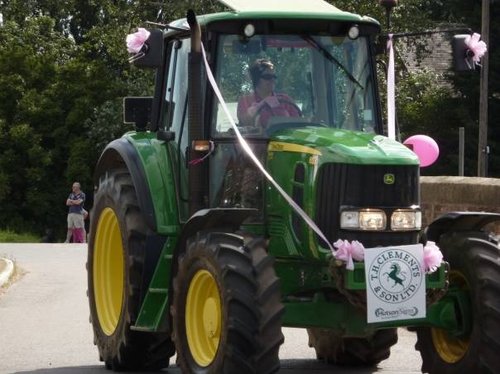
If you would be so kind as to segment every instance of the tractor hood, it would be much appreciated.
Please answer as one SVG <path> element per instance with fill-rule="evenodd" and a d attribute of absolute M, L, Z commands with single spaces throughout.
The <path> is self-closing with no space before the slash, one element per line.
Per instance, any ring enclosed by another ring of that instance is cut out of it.
<path fill-rule="evenodd" d="M 419 165 L 419 160 L 417 155 L 401 143 L 381 135 L 370 133 L 356 132 L 339 129 L 312 127 L 306 127 L 298 129 L 285 129 L 273 134 L 271 138 L 270 148 L 276 151 L 281 149 L 285 151 L 293 148 L 279 145 L 296 145 L 307 147 L 311 152 L 319 155 L 321 162 L 335 162 L 355 164 L 392 164 Z"/>

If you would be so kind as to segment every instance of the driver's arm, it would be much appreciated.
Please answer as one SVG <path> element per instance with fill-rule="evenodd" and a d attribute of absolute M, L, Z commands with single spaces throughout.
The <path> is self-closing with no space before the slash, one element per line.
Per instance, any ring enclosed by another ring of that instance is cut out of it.
<path fill-rule="evenodd" d="M 240 126 L 254 126 L 255 117 L 258 111 L 258 106 L 259 104 L 254 101 L 252 97 L 246 96 L 242 96 L 238 102 L 237 111 L 238 120 Z"/>

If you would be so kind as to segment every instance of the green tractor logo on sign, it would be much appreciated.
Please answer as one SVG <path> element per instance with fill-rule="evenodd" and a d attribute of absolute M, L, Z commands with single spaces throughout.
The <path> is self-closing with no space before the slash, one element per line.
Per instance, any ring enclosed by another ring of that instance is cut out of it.
<path fill-rule="evenodd" d="M 385 272 L 384 275 L 387 275 L 387 280 L 391 279 L 395 283 L 391 286 L 394 288 L 398 284 L 404 287 L 403 281 L 407 278 L 402 274 L 400 266 L 396 263 L 392 263 L 390 267 L 391 272 Z"/>

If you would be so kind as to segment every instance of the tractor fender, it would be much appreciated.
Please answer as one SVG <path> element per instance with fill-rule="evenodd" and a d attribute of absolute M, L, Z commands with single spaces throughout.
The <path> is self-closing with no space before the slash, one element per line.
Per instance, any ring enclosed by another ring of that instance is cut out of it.
<path fill-rule="evenodd" d="M 198 232 L 211 229 L 219 229 L 224 232 L 236 232 L 240 227 L 244 220 L 252 215 L 257 213 L 257 209 L 235 208 L 214 208 L 212 209 L 202 209 L 193 214 L 183 227 L 176 245 L 171 264 L 171 268 L 169 284 L 169 295 L 174 295 L 173 284 L 173 280 L 177 274 L 179 257 L 185 252 L 187 240 Z M 169 316 L 169 325 L 172 326 L 171 315 Z M 169 297 L 169 304 L 173 302 L 173 297 Z"/>
<path fill-rule="evenodd" d="M 178 257 L 185 252 L 187 240 L 198 232 L 200 231 L 212 229 L 219 229 L 225 232 L 236 232 L 240 227 L 244 220 L 258 212 L 257 209 L 239 208 L 214 208 L 210 209 L 202 209 L 193 214 L 183 227 L 176 245 L 172 261 L 171 280 L 177 272 Z"/>
<path fill-rule="evenodd" d="M 218 228 L 227 232 L 234 232 L 238 230 L 245 219 L 257 213 L 257 209 L 241 208 L 212 208 L 210 209 L 202 209 L 193 214 L 183 227 L 180 234 L 176 247 L 175 254 L 176 255 L 180 252 L 184 251 L 187 240 L 198 232 L 204 230 Z"/>
<path fill-rule="evenodd" d="M 94 174 L 94 186 L 98 186 L 100 176 L 111 169 L 125 167 L 129 170 L 135 188 L 137 193 L 138 202 L 145 221 L 149 228 L 155 232 L 157 231 L 157 225 L 154 207 L 144 168 L 138 153 L 134 146 L 125 138 L 121 138 L 113 141 L 106 146 L 97 163 Z"/>
<path fill-rule="evenodd" d="M 496 221 L 500 221 L 500 213 L 476 212 L 449 212 L 439 217 L 435 220 L 426 228 L 425 233 L 428 240 L 438 242 L 442 234 L 450 232 L 479 231 L 488 224 Z"/>

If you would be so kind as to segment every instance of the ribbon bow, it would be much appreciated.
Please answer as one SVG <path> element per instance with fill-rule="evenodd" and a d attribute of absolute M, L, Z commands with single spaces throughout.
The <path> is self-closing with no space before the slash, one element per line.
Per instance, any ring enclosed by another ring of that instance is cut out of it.
<path fill-rule="evenodd" d="M 443 256 L 440 250 L 433 241 L 428 241 L 423 250 L 424 269 L 427 273 L 431 273 L 437 270 L 441 264 Z"/>
<path fill-rule="evenodd" d="M 150 36 L 150 32 L 144 28 L 138 28 L 138 31 L 134 33 L 130 34 L 128 34 L 126 38 L 127 50 L 130 53 L 139 53 L 143 47 L 145 42 L 149 37 Z"/>
<path fill-rule="evenodd" d="M 354 270 L 354 265 L 353 260 L 362 261 L 364 260 L 364 252 L 365 248 L 361 243 L 355 240 L 351 242 L 344 240 L 339 239 L 333 244 L 336 249 L 335 255 L 336 259 L 341 260 L 346 262 L 346 269 L 350 270 Z"/>
<path fill-rule="evenodd" d="M 472 36 L 467 36 L 464 41 L 468 49 L 468 53 L 472 53 L 471 59 L 475 64 L 479 64 L 480 60 L 487 51 L 487 47 L 485 42 L 479 40 L 481 35 L 474 32 Z"/>

